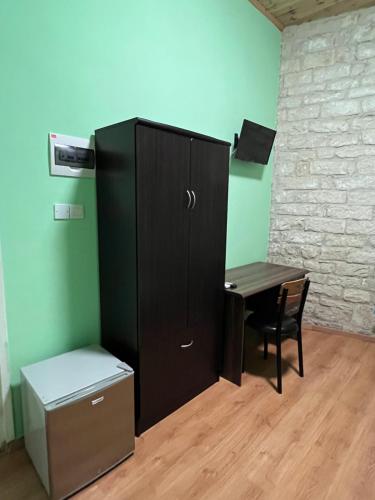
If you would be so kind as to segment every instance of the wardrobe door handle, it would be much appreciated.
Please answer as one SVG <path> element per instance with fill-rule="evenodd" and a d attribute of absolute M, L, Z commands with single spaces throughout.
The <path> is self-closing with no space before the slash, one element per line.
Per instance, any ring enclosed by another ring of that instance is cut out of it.
<path fill-rule="evenodd" d="M 193 195 L 194 200 L 193 198 L 193 206 L 191 207 L 192 211 L 195 207 L 196 203 L 196 196 L 194 190 L 191 191 Z"/>
<path fill-rule="evenodd" d="M 184 349 L 187 348 L 191 347 L 193 345 L 194 341 L 192 340 L 187 344 L 182 344 L 180 347 Z"/>
<path fill-rule="evenodd" d="M 188 196 L 188 204 L 187 208 L 190 209 L 191 204 L 192 200 L 191 194 L 189 190 L 186 190 L 186 192 Z"/>

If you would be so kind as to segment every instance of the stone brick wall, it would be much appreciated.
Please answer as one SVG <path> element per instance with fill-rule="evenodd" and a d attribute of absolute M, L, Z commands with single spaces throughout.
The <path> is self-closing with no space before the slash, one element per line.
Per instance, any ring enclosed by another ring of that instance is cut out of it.
<path fill-rule="evenodd" d="M 374 7 L 289 28 L 283 32 L 279 106 L 272 200 L 269 261 L 305 267 L 311 270 L 311 290 L 306 308 L 305 319 L 313 323 L 349 331 L 375 335 L 375 11 Z"/>

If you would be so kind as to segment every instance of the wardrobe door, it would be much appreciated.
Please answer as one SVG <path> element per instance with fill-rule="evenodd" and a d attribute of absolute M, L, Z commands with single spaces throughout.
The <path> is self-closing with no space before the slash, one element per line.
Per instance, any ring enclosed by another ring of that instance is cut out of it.
<path fill-rule="evenodd" d="M 138 274 L 139 319 L 140 379 L 140 412 L 141 422 L 138 426 L 139 433 L 167 414 L 174 405 L 180 389 L 174 383 L 178 367 L 175 362 L 174 350 L 179 338 L 187 323 L 189 228 L 188 196 L 187 192 L 190 174 L 190 144 L 188 138 L 158 129 L 139 125 L 136 129 L 137 179 Z"/>
<path fill-rule="evenodd" d="M 194 139 L 191 144 L 191 173 L 190 188 L 195 199 L 190 212 L 189 288 L 189 302 L 188 323 L 189 327 L 199 339 L 201 345 L 200 356 L 197 362 L 201 372 L 212 373 L 218 371 L 218 351 L 223 319 L 223 309 L 226 241 L 227 202 L 229 150 L 227 146 Z"/>

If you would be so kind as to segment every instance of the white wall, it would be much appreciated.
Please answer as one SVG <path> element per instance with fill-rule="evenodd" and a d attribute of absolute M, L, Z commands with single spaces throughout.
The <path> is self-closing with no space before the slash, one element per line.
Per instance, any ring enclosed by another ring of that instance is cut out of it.
<path fill-rule="evenodd" d="M 269 258 L 274 262 L 306 267 L 311 270 L 311 285 L 305 317 L 309 322 L 348 331 L 375 335 L 375 6 L 342 15 L 287 28 L 283 33 L 278 124 L 274 170 Z"/>
<path fill-rule="evenodd" d="M 14 437 L 12 409 L 8 363 L 8 352 L 7 329 L 5 309 L 5 302 L 3 278 L 3 273 L 1 247 L 0 248 L 0 449 L 5 442 L 10 442 Z"/>

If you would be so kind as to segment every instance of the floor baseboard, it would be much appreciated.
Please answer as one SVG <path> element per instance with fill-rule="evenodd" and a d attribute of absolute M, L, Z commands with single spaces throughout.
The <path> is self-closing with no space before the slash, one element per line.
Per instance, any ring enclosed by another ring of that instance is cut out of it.
<path fill-rule="evenodd" d="M 322 333 L 328 333 L 326 334 L 336 335 L 354 338 L 360 340 L 367 342 L 375 342 L 375 335 L 368 335 L 360 333 L 348 332 L 343 330 L 339 330 L 327 327 L 325 327 L 309 323 L 304 322 L 303 327 L 311 331 L 318 331 Z"/>
<path fill-rule="evenodd" d="M 0 456 L 14 452 L 25 447 L 24 439 L 25 438 L 21 437 L 3 445 L 0 449 Z"/>

